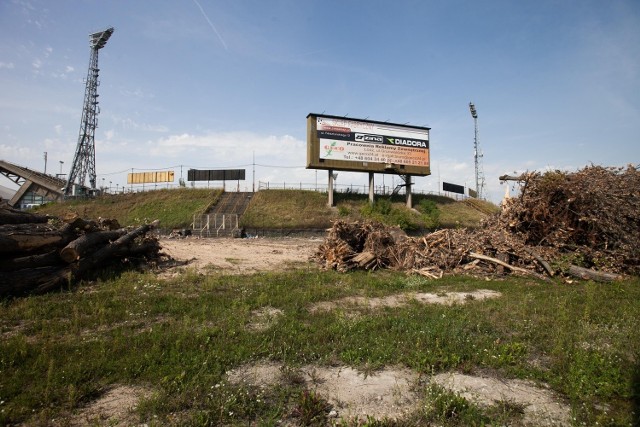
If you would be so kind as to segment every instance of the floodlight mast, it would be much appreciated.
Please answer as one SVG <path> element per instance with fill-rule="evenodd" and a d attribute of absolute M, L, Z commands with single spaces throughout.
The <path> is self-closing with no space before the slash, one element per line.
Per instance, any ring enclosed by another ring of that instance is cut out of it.
<path fill-rule="evenodd" d="M 483 170 L 481 161 L 483 156 L 479 146 L 478 133 L 478 116 L 476 108 L 473 102 L 469 102 L 469 107 L 471 114 L 474 120 L 474 152 L 475 174 L 475 183 L 476 197 L 479 199 L 483 199 L 484 194 L 484 185 L 485 183 Z"/>
<path fill-rule="evenodd" d="M 76 195 L 76 185 L 84 188 L 87 176 L 89 176 L 90 190 L 96 190 L 95 149 L 95 130 L 97 126 L 97 116 L 99 112 L 97 89 L 99 85 L 98 51 L 105 46 L 115 28 L 111 27 L 89 35 L 89 44 L 91 49 L 89 66 L 86 81 L 86 85 L 81 122 L 77 147 L 64 191 L 65 196 Z"/>

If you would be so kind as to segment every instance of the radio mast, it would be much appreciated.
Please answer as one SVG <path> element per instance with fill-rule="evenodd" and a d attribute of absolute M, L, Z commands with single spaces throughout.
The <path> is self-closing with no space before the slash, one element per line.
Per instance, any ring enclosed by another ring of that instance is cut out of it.
<path fill-rule="evenodd" d="M 97 116 L 99 112 L 97 89 L 99 85 L 98 76 L 99 72 L 98 63 L 98 51 L 103 48 L 114 31 L 113 26 L 105 30 L 94 33 L 89 36 L 91 52 L 87 77 L 82 116 L 77 147 L 64 191 L 65 196 L 76 195 L 76 187 L 86 188 L 85 182 L 88 174 L 90 185 L 88 190 L 96 190 L 95 151 L 95 130 L 97 126 Z"/>
<path fill-rule="evenodd" d="M 485 181 L 483 169 L 482 164 L 482 159 L 483 155 L 479 145 L 478 134 L 478 116 L 476 108 L 473 102 L 469 102 L 469 106 L 471 114 L 474 120 L 474 151 L 475 173 L 475 185 L 476 197 L 479 199 L 483 199 L 484 195 L 484 191 Z"/>

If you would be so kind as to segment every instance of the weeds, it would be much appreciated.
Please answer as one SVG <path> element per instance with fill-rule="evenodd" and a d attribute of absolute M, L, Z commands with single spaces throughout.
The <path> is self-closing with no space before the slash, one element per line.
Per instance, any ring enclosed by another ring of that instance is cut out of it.
<path fill-rule="evenodd" d="M 630 424 L 637 394 L 640 316 L 640 282 L 636 279 L 621 283 L 602 285 L 591 283 L 545 286 L 522 279 L 489 282 L 448 276 L 435 283 L 388 271 L 343 273 L 302 270 L 246 276 L 186 274 L 165 281 L 152 274 L 131 272 L 93 283 L 82 284 L 75 290 L 2 302 L 0 312 L 0 424 L 35 424 L 67 415 L 92 401 L 107 385 L 124 384 L 143 386 L 152 392 L 138 410 L 140 421 L 165 425 L 273 424 L 295 412 L 298 420 L 323 420 L 326 396 L 304 394 L 305 384 L 297 369 L 305 365 L 343 364 L 372 371 L 384 366 L 403 365 L 425 375 L 446 371 L 490 371 L 508 377 L 543 381 L 571 403 L 577 422 L 592 425 L 603 420 L 620 425 Z M 465 306 L 412 305 L 360 310 L 357 317 L 347 317 L 339 310 L 311 314 L 307 308 L 316 302 L 336 300 L 348 296 L 381 297 L 407 290 L 419 292 L 454 291 L 469 292 L 485 287 L 501 292 L 503 297 L 491 300 L 467 300 Z M 426 390 L 421 410 L 407 418 L 407 424 L 469 425 L 510 423 L 519 417 L 520 409 L 506 401 L 495 409 L 484 409 L 442 390 Z M 229 386 L 224 373 L 238 366 L 260 360 L 270 360 L 284 365 L 281 386 L 269 388 Z M 283 311 L 275 326 L 264 330 L 247 330 L 257 310 L 267 307 Z M 389 421 L 369 425 L 403 425 Z M 532 362 L 543 356 L 545 367 Z"/>

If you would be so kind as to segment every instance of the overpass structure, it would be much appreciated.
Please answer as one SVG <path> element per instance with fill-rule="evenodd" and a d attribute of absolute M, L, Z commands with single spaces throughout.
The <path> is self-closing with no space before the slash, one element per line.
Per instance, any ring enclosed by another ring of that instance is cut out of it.
<path fill-rule="evenodd" d="M 26 208 L 32 205 L 38 205 L 47 202 L 59 200 L 63 198 L 63 192 L 66 182 L 65 180 L 2 160 L 0 160 L 0 174 L 1 174 L 20 186 L 18 190 L 8 203 L 11 206 L 17 208 Z"/>

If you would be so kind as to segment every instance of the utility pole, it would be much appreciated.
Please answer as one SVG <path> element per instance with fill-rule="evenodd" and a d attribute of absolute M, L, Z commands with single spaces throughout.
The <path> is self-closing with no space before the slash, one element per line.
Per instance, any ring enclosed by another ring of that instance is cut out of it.
<path fill-rule="evenodd" d="M 476 196 L 479 200 L 484 198 L 484 188 L 485 182 L 482 164 L 482 159 L 483 155 L 481 151 L 479 146 L 478 131 L 478 116 L 476 108 L 473 102 L 469 102 L 469 106 L 471 114 L 474 120 L 474 152 L 475 174 L 475 186 Z"/>
<path fill-rule="evenodd" d="M 71 169 L 69 173 L 64 191 L 65 197 L 75 194 L 75 186 L 84 187 L 88 174 L 90 190 L 96 190 L 95 149 L 95 130 L 97 126 L 97 116 L 99 112 L 97 89 L 99 85 L 98 51 L 103 48 L 114 31 L 112 27 L 102 31 L 94 33 L 89 36 L 91 52 L 86 84 L 82 116 L 78 141 Z"/>
<path fill-rule="evenodd" d="M 44 173 L 46 176 L 47 168 L 47 154 L 49 153 L 45 152 L 44 153 Z"/>

